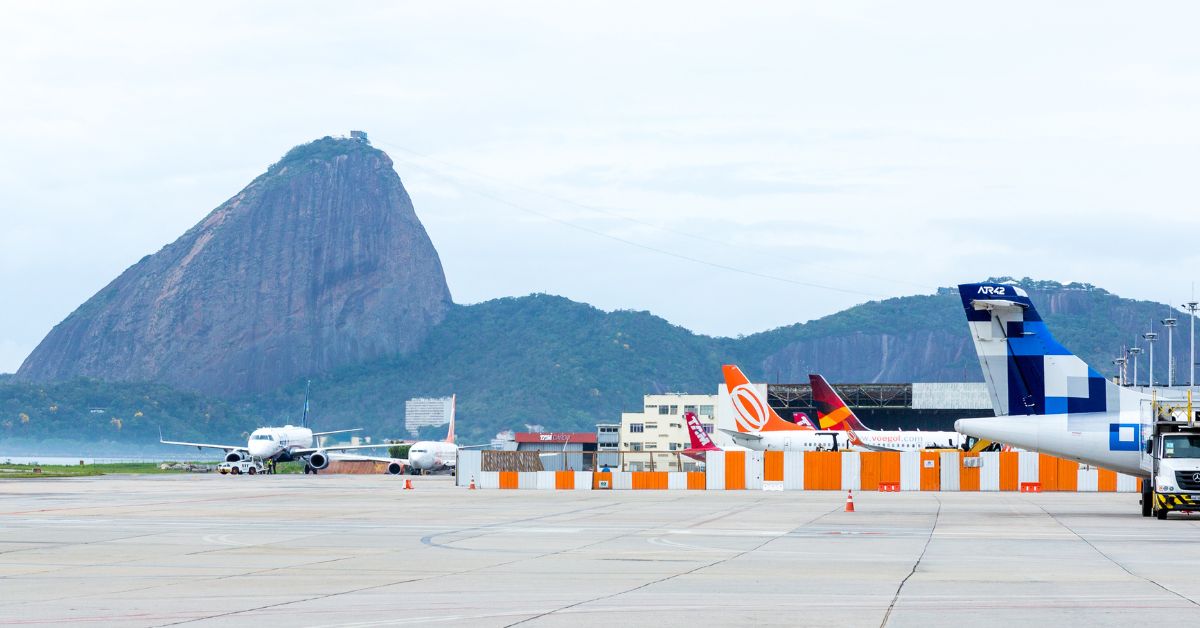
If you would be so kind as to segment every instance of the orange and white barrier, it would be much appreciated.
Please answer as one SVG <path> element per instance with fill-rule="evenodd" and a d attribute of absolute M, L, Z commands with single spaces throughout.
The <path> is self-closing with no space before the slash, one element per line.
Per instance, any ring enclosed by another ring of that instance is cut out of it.
<path fill-rule="evenodd" d="M 479 451 L 461 451 L 458 484 L 465 487 L 473 476 L 479 489 L 601 490 L 785 490 L 923 491 L 1042 492 L 1065 491 L 1096 492 L 1135 492 L 1140 489 L 1137 478 L 1083 465 L 1076 462 L 1034 452 L 998 452 L 968 453 L 953 451 L 871 452 L 758 452 L 740 451 L 708 452 L 704 472 L 635 471 L 589 472 L 567 471 L 514 472 L 469 471 L 474 455 L 477 470 Z"/>

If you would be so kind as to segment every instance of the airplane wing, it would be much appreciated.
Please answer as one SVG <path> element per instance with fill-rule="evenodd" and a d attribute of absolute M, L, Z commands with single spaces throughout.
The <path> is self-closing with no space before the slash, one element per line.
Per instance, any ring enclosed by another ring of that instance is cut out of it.
<path fill-rule="evenodd" d="M 174 441 L 163 440 L 160 433 L 160 443 L 165 444 L 185 446 L 193 446 L 199 449 L 208 448 L 227 450 L 248 451 L 247 447 L 243 445 L 226 445 L 188 442 Z"/>
<path fill-rule="evenodd" d="M 321 432 L 315 432 L 312 434 L 314 437 L 318 436 L 322 436 L 343 433 L 359 431 L 363 431 L 363 428 L 353 428 L 351 429 L 346 429 L 329 431 Z"/>
<path fill-rule="evenodd" d="M 739 431 L 723 428 L 717 428 L 726 433 L 732 436 L 736 439 L 751 440 L 761 440 L 762 438 L 761 434 L 737 432 Z"/>
<path fill-rule="evenodd" d="M 386 463 L 397 462 L 407 466 L 409 465 L 409 460 L 405 458 L 377 457 L 378 456 L 366 456 L 355 454 L 349 454 L 335 453 L 330 456 L 331 460 L 348 461 L 361 461 L 384 462 Z"/>
<path fill-rule="evenodd" d="M 383 443 L 379 444 L 359 445 L 334 446 L 311 448 L 299 448 L 291 450 L 291 454 L 297 454 L 302 455 L 314 453 L 320 451 L 325 451 L 330 452 L 351 450 L 377 448 L 385 448 L 393 446 L 393 443 Z"/>

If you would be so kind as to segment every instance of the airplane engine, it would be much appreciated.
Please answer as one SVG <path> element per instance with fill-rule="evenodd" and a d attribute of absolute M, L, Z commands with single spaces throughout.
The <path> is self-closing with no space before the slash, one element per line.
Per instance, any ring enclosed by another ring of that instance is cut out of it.
<path fill-rule="evenodd" d="M 330 461 L 328 455 L 323 451 L 318 451 L 311 454 L 308 459 L 309 466 L 318 470 L 324 469 L 329 466 Z"/>
<path fill-rule="evenodd" d="M 398 462 L 392 462 L 388 464 L 386 469 L 386 473 L 392 475 L 400 475 L 403 471 L 403 466 Z"/>
<path fill-rule="evenodd" d="M 243 454 L 236 450 L 228 450 L 224 458 L 225 462 L 234 463 L 238 462 L 243 460 Z"/>

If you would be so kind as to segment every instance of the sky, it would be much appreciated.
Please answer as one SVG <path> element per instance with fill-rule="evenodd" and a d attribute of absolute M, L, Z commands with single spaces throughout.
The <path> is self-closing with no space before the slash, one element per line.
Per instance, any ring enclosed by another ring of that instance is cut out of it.
<path fill-rule="evenodd" d="M 1124 296 L 1182 304 L 1196 278 L 1194 173 L 1200 160 L 1200 50 L 1193 35 L 1200 11 L 1194 3 L 1074 3 L 852 2 L 821 3 L 489 2 L 5 3 L 0 17 L 0 372 L 12 372 L 52 327 L 131 264 L 171 242 L 297 144 L 359 128 L 390 155 L 439 253 L 456 303 L 545 291 L 611 309 L 647 310 L 699 333 L 733 336 L 817 318 L 868 300 L 934 291 L 938 287 L 1000 275 L 1092 283 Z"/>

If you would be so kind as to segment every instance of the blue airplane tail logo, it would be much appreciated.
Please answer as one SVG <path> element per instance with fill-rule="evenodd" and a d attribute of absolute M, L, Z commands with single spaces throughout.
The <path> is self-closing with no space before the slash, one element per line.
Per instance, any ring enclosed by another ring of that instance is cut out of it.
<path fill-rule="evenodd" d="M 958 286 L 962 303 L 997 415 L 1032 415 L 1104 412 L 1109 408 L 1108 393 L 1121 391 L 1055 340 L 1025 291 L 1016 286 L 994 283 L 975 283 Z"/>

